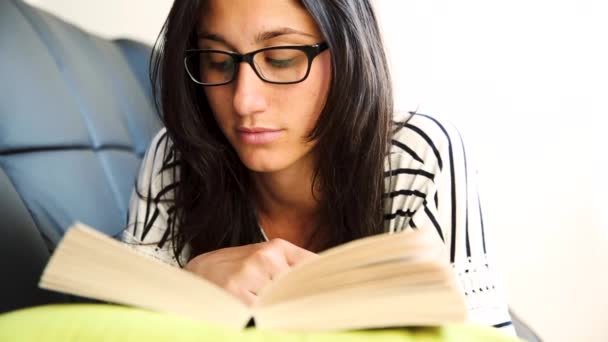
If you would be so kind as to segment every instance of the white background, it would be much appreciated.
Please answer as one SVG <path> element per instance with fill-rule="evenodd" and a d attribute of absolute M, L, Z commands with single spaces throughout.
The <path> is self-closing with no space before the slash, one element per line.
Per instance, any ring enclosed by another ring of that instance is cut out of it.
<path fill-rule="evenodd" d="M 375 0 L 393 70 L 398 108 L 442 115 L 457 123 L 469 144 L 469 151 L 476 156 L 485 211 L 486 226 L 493 229 L 495 257 L 500 265 L 512 308 L 548 341 L 608 341 L 608 201 L 608 139 L 605 127 L 608 114 L 608 11 L 604 1 L 596 0 L 425 1 Z M 107 37 L 129 37 L 152 43 L 171 5 L 171 0 L 89 1 L 63 0 L 29 0 L 86 29 Z"/>

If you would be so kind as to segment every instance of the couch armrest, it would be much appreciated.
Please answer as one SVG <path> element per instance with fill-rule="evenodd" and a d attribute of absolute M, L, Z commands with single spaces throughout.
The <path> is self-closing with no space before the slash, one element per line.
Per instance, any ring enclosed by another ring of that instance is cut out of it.
<path fill-rule="evenodd" d="M 2 250 L 2 258 L 0 258 L 0 268 L 3 274 L 0 284 L 0 313 L 20 308 L 55 302 L 65 302 L 68 298 L 60 294 L 40 289 L 36 286 L 40 275 L 50 255 L 46 244 L 18 194 L 4 171 L 0 167 L 0 228 L 0 250 Z"/>

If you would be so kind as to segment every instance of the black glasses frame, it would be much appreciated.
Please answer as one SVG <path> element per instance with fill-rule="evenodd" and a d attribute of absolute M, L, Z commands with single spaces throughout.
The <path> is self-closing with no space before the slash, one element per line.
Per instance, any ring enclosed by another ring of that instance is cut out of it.
<path fill-rule="evenodd" d="M 240 54 L 235 52 L 209 49 L 188 49 L 184 58 L 184 65 L 187 73 L 193 82 L 205 86 L 218 86 L 227 84 L 232 82 L 238 74 L 241 63 L 245 62 L 249 64 L 256 74 L 262 81 L 273 84 L 293 84 L 302 82 L 308 77 L 314 58 L 329 47 L 327 43 L 323 42 L 318 44 L 313 45 L 279 46 L 264 48 L 244 54 Z M 305 53 L 308 59 L 308 64 L 306 72 L 302 79 L 296 81 L 284 82 L 271 81 L 264 78 L 255 65 L 254 60 L 254 56 L 258 53 L 271 50 L 276 50 L 278 49 L 290 49 L 299 50 Z M 206 83 L 198 81 L 191 72 L 188 67 L 188 58 L 202 52 L 206 52 L 221 53 L 230 56 L 233 60 L 235 64 L 235 68 L 231 79 L 221 83 Z"/>

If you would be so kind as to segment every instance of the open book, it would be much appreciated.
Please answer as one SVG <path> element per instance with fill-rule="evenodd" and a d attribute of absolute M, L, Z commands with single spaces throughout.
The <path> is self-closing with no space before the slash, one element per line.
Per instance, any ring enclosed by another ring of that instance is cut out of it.
<path fill-rule="evenodd" d="M 257 305 L 249 308 L 223 289 L 200 277 L 137 252 L 130 247 L 78 222 L 66 234 L 55 250 L 42 275 L 39 286 L 47 289 L 184 316 L 221 325 L 242 329 L 253 318 L 257 328 L 287 330 L 339 330 L 407 326 L 440 325 L 453 322 L 463 322 L 466 318 L 466 306 L 452 270 L 447 261 L 443 244 L 433 232 L 410 230 L 401 233 L 377 235 L 353 241 L 321 253 L 319 257 L 299 265 L 277 277 L 261 291 Z"/>

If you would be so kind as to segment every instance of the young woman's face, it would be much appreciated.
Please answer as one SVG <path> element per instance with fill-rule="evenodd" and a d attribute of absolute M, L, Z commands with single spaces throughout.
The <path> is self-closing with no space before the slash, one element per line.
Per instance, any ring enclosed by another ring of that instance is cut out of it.
<path fill-rule="evenodd" d="M 285 85 L 266 83 L 259 78 L 249 64 L 241 63 L 235 80 L 231 83 L 219 86 L 203 87 L 218 124 L 246 167 L 255 172 L 278 172 L 289 168 L 310 167 L 314 160 L 311 151 L 315 142 L 307 142 L 306 137 L 314 127 L 324 106 L 329 89 L 331 76 L 330 52 L 326 50 L 314 58 L 308 77 L 301 83 Z M 297 0 L 209 0 L 202 9 L 199 27 L 199 48 L 232 51 L 243 54 L 267 47 L 294 45 L 313 45 L 322 42 L 322 36 L 314 21 Z"/>

